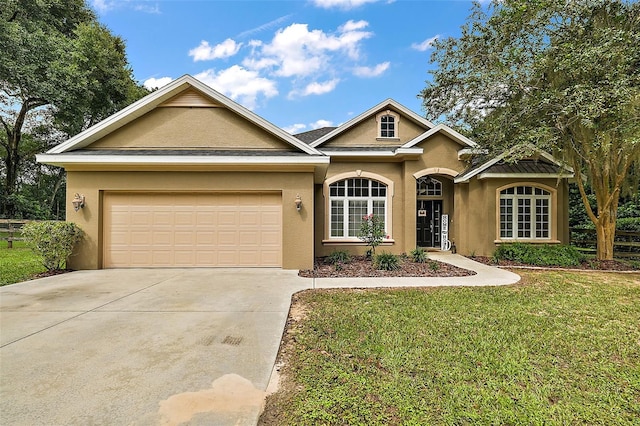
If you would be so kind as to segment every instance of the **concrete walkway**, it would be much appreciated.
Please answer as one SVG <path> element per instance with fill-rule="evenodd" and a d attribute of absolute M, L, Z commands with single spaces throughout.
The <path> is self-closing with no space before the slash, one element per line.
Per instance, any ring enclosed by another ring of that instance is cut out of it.
<path fill-rule="evenodd" d="M 297 272 L 274 269 L 149 269 L 81 271 L 0 287 L 0 424 L 23 425 L 75 425 L 98 424 L 155 425 L 256 425 L 269 383 L 274 384 L 274 367 L 293 292 L 314 288 L 506 285 L 517 282 L 519 275 L 477 263 L 458 255 L 430 253 L 431 258 L 476 271 L 475 276 L 444 278 L 392 278 L 314 279 L 297 277 Z"/>

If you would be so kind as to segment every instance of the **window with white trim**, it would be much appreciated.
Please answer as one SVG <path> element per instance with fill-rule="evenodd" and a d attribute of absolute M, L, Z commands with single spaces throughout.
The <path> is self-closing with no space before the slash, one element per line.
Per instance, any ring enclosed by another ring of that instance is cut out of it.
<path fill-rule="evenodd" d="M 378 123 L 378 137 L 384 139 L 395 139 L 399 138 L 398 126 L 400 119 L 399 115 L 389 110 L 381 113 L 376 116 L 376 119 Z"/>
<path fill-rule="evenodd" d="M 544 189 L 531 186 L 517 186 L 504 189 L 500 193 L 500 239 L 550 239 L 550 223 L 551 193 Z"/>
<path fill-rule="evenodd" d="M 373 214 L 381 218 L 385 224 L 387 230 L 386 214 L 387 186 L 379 181 L 363 178 L 350 178 L 335 182 L 329 185 L 329 201 L 330 207 L 329 234 L 331 238 L 357 237 L 364 215 Z"/>

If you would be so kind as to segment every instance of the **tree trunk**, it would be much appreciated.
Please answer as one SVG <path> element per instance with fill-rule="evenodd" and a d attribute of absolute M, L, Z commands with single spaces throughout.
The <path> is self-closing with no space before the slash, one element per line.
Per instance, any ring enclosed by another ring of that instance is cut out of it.
<path fill-rule="evenodd" d="M 597 260 L 613 260 L 614 254 L 614 246 L 616 227 L 616 221 L 615 216 L 608 214 L 606 215 L 599 215 L 598 223 L 596 223 L 597 247 Z"/>

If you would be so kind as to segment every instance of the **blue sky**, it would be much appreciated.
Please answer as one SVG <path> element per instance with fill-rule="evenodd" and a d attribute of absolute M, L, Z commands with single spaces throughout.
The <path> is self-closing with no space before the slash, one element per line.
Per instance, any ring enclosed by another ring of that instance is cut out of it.
<path fill-rule="evenodd" d="M 128 58 L 136 79 L 150 87 L 158 87 L 185 74 L 190 74 L 285 130 L 298 133 L 325 126 L 337 126 L 390 97 L 418 113 L 423 114 L 418 94 L 428 78 L 430 43 L 436 37 L 459 36 L 461 27 L 470 11 L 471 1 L 314 0 L 262 1 L 174 0 L 154 1 L 120 0 L 89 0 L 101 22 L 126 41 Z"/>

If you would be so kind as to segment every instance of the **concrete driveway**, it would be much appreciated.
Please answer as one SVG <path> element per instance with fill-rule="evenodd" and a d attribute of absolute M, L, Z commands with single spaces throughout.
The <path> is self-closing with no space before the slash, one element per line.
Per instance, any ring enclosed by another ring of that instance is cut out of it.
<path fill-rule="evenodd" d="M 0 288 L 0 424 L 22 425 L 113 424 L 123 425 L 220 424 L 255 424 L 270 377 L 293 293 L 311 286 L 311 280 L 297 277 L 297 272 L 274 269 L 139 269 L 123 270 L 80 271 Z"/>
<path fill-rule="evenodd" d="M 505 285 L 515 283 L 521 277 L 510 272 L 480 264 L 458 255 L 430 254 L 431 258 L 476 271 L 477 275 L 445 278 L 381 278 L 307 279 L 298 277 L 297 272 L 277 269 L 149 269 L 82 271 L 0 287 L 0 425 L 27 425 L 255 425 L 272 372 L 293 293 L 307 288 L 362 287 L 460 286 Z"/>

